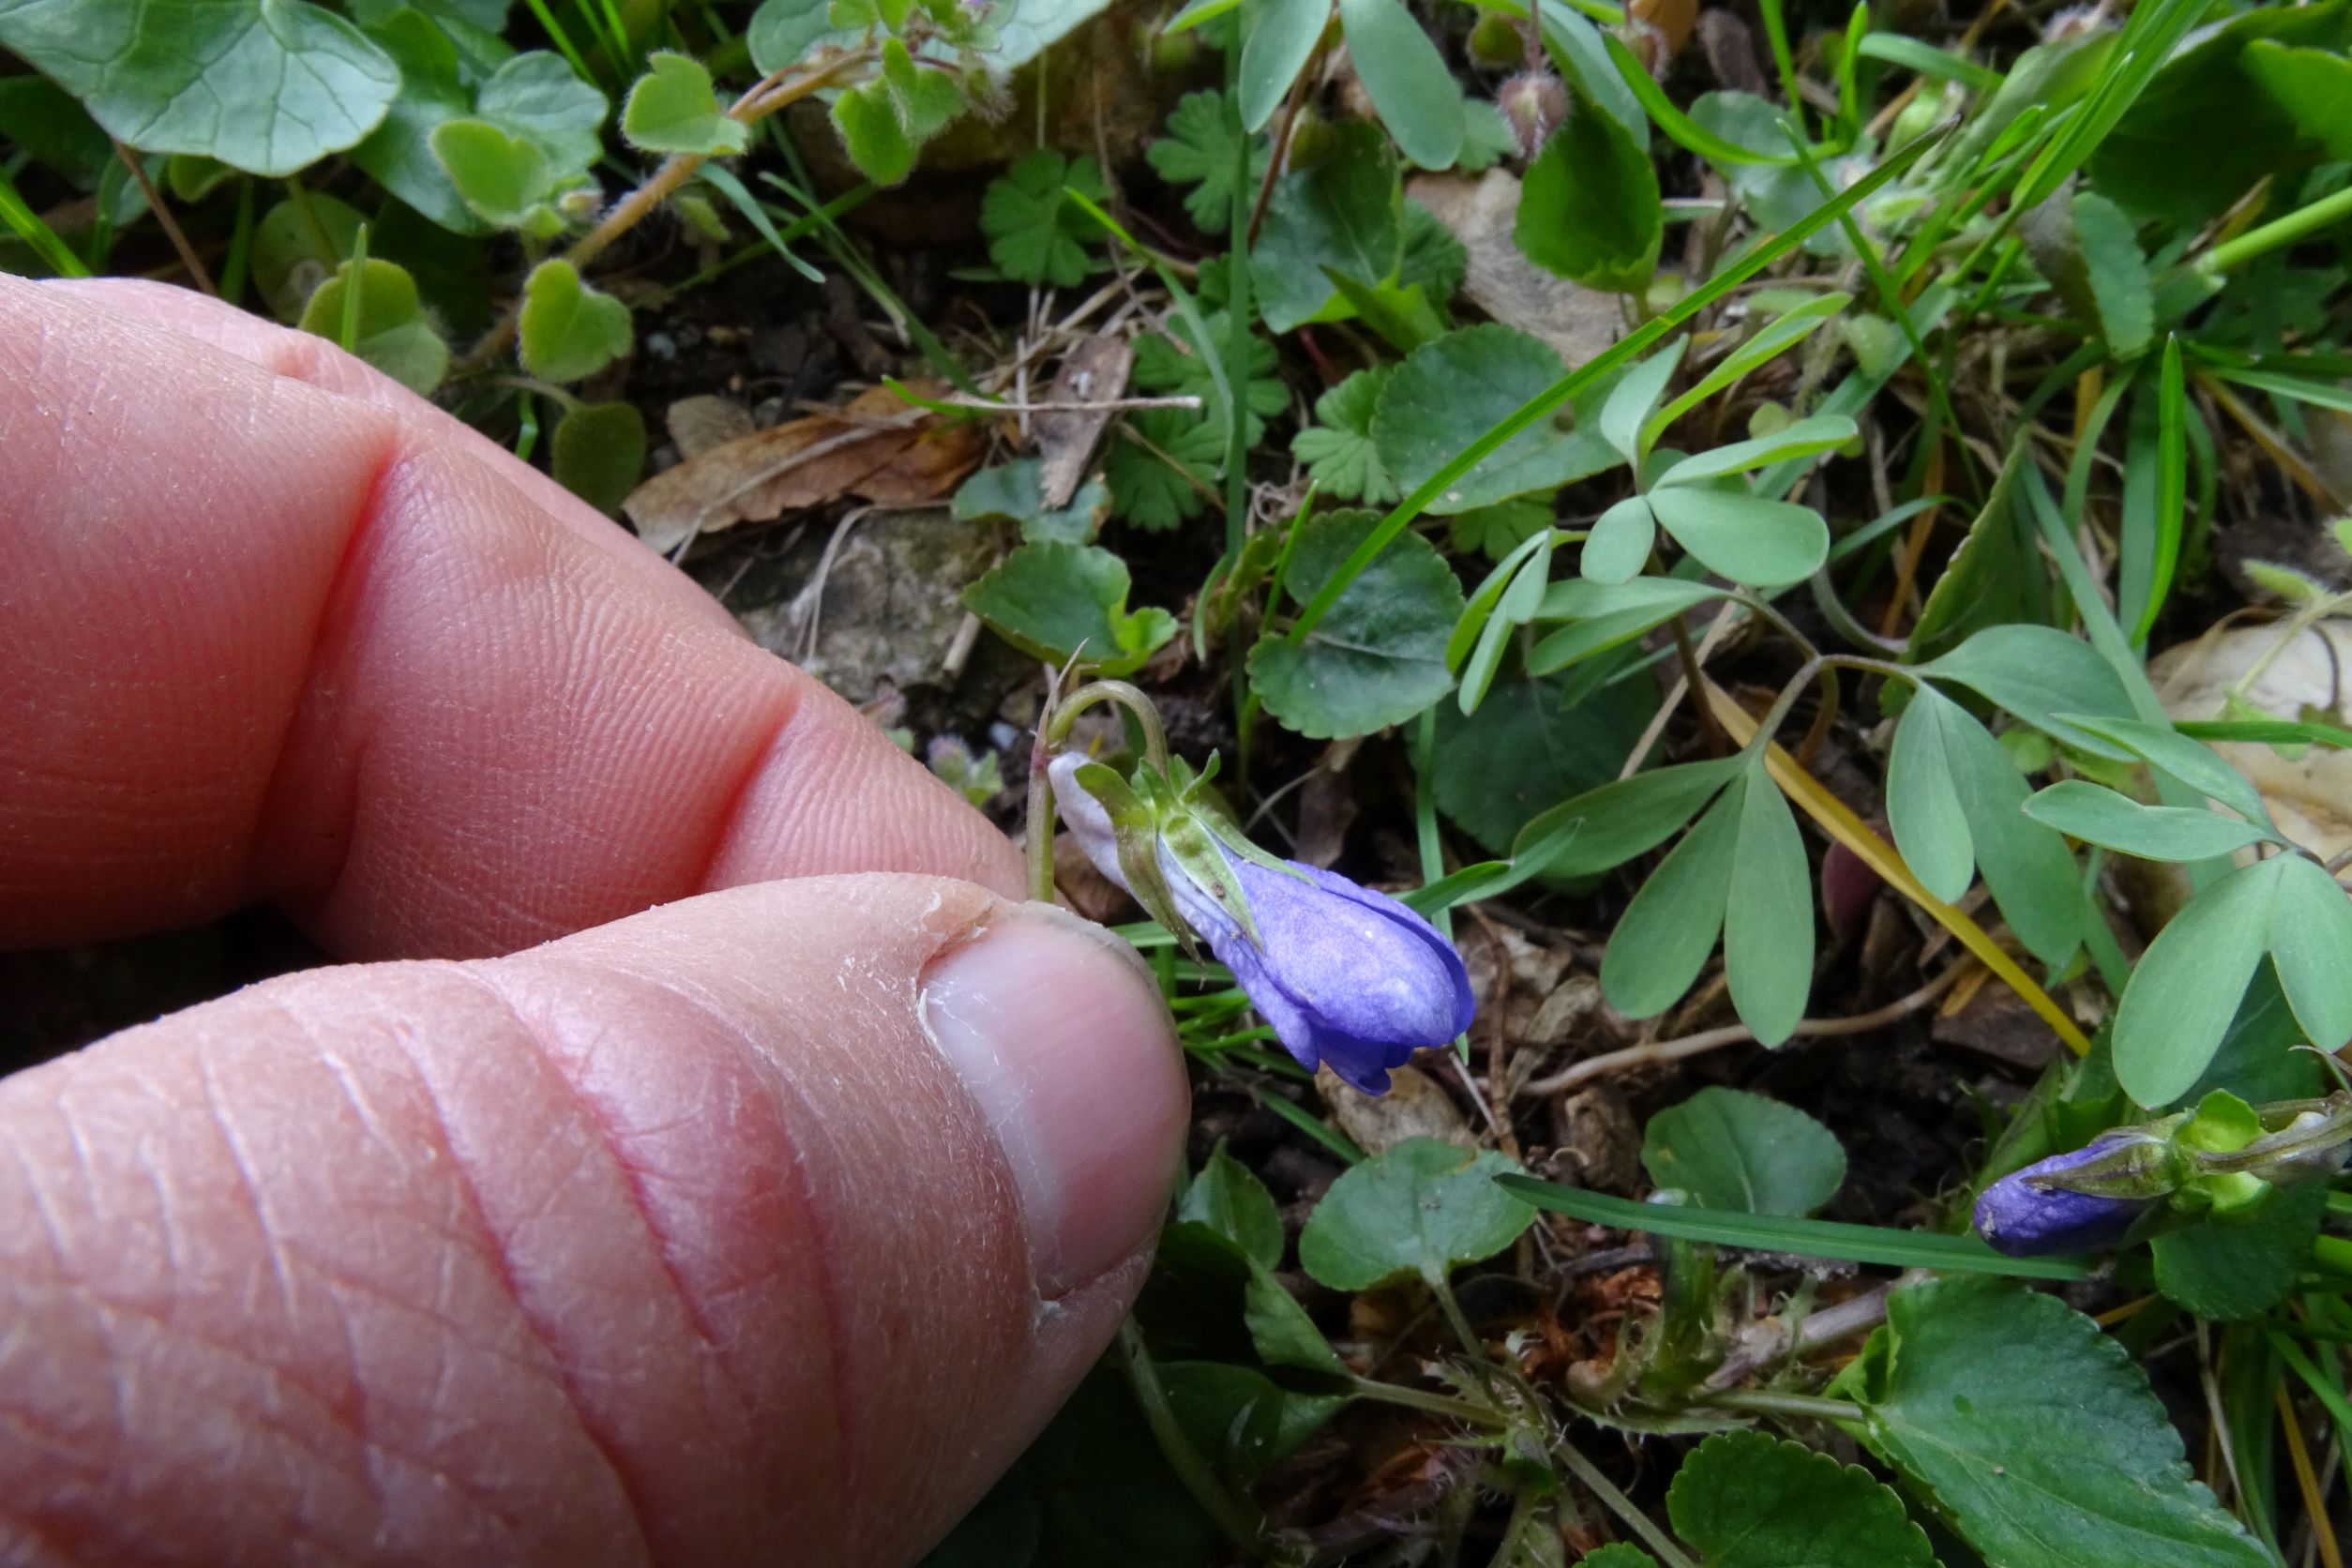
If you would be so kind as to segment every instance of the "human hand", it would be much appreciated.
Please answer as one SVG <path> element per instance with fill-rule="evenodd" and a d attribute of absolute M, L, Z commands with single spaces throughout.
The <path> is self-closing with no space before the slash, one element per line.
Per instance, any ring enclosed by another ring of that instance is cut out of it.
<path fill-rule="evenodd" d="M 1184 1130 L 1184 1085 L 1164 1009 L 1135 957 L 1098 930 L 1021 898 L 1018 862 L 992 829 L 818 684 L 756 648 L 690 583 L 541 475 L 328 345 L 182 292 L 126 282 L 0 281 L 0 946 L 64 942 L 207 918 L 258 897 L 279 901 L 340 957 L 378 961 L 269 981 L 0 1083 L 0 1562 L 904 1563 L 916 1556 L 1006 1467 L 1105 1345 L 1139 1282 Z"/>

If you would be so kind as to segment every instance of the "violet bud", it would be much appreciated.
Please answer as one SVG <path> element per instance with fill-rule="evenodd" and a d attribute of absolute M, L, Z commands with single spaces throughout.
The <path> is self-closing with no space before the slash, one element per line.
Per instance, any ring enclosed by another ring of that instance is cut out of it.
<path fill-rule="evenodd" d="M 1993 1249 L 2013 1258 L 2096 1250 L 2118 1244 L 2138 1219 L 2169 1190 L 2155 1168 L 2168 1164 L 2168 1141 L 2135 1131 L 2103 1136 L 2084 1148 L 2039 1161 L 1996 1181 L 1982 1193 L 1974 1211 L 1974 1229 Z M 2073 1190 L 2077 1184 L 2101 1190 Z M 2137 1195 L 2150 1185 L 2159 1190 Z"/>
<path fill-rule="evenodd" d="M 1450 941 L 1400 902 L 1327 871 L 1294 862 L 1261 864 L 1213 833 L 1186 835 L 1192 854 L 1210 853 L 1226 884 L 1210 892 L 1163 834 L 1154 840 L 1157 865 L 1174 912 L 1229 970 L 1292 1056 L 1309 1069 L 1325 1063 L 1344 1080 L 1371 1094 L 1389 1087 L 1389 1069 L 1404 1063 L 1418 1048 L 1442 1046 L 1468 1028 L 1475 1012 L 1465 966 Z M 1107 877 L 1134 892 L 1122 867 L 1112 814 L 1077 781 L 1083 759 L 1064 754 L 1048 765 L 1057 801 L 1080 847 Z"/>

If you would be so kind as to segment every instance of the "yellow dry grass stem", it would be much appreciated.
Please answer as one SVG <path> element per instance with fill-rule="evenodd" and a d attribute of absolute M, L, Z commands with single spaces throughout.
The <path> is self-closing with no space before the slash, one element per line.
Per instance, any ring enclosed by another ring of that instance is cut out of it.
<path fill-rule="evenodd" d="M 2078 1056 L 2088 1052 L 2089 1041 L 2067 1013 L 1971 917 L 1931 895 L 1911 874 L 1893 847 L 1877 835 L 1774 742 L 1767 747 L 1766 769 L 1784 793 L 1831 837 L 1932 917 L 2028 1003 Z M 1756 719 L 1711 680 L 1707 682 L 1707 699 L 1724 729 L 1742 746 L 1756 734 Z"/>
<path fill-rule="evenodd" d="M 2274 1392 L 2294 1475 L 2304 1500 L 2318 1554 L 2325 1568 L 2345 1568 L 2328 1515 L 2328 1512 L 2291 1398 L 2283 1380 Z"/>

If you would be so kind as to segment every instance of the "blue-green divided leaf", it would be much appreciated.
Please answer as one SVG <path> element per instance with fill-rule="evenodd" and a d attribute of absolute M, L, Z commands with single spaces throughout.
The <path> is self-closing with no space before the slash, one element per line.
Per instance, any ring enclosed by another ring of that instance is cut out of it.
<path fill-rule="evenodd" d="M 2162 929 L 2139 959 L 2126 987 L 2115 1018 L 2114 1057 L 2117 1078 L 2126 1093 L 2144 1107 L 2170 1104 L 2199 1078 L 2218 1048 L 2270 937 L 2270 914 L 2281 860 L 2270 860 L 2239 869 L 2200 891 Z"/>
<path fill-rule="evenodd" d="M 1924 686 L 1914 692 L 1913 702 L 1936 704 L 1943 749 L 1968 828 L 1973 852 L 1985 883 L 2015 936 L 2038 958 L 2055 970 L 2070 961 L 2079 943 L 2087 911 L 2076 867 L 2060 835 L 2023 814 L 2030 790 L 2004 746 L 1963 709 Z"/>
<path fill-rule="evenodd" d="M 2299 855 L 2284 855 L 2270 863 L 2276 867 L 2268 945 L 2282 986 L 2296 1018 L 2314 1046 L 2332 1053 L 2352 1037 L 2352 902 L 2337 881 L 2315 862 Z"/>
<path fill-rule="evenodd" d="M 1380 120 L 1407 158 L 1425 169 L 1440 170 L 1452 166 L 1461 152 L 1464 135 L 1463 98 L 1444 58 L 1401 0 L 1338 0 L 1338 11 L 1349 56 Z"/>
<path fill-rule="evenodd" d="M 1777 1046 L 1787 1039 L 1802 1018 L 1813 977 L 1815 927 L 1808 861 L 1799 829 L 1786 799 L 1764 773 L 1759 750 L 1743 800 L 1724 923 L 1725 962 L 1730 995 L 1737 1012 L 1763 1046 Z"/>
<path fill-rule="evenodd" d="M 1622 293 L 1645 289 L 1655 270 L 1663 237 L 1663 209 L 1653 163 L 1616 119 L 1577 93 L 1567 115 L 1526 171 L 1513 236 L 1520 252 L 1539 267 L 1590 288 Z"/>
<path fill-rule="evenodd" d="M 1737 756 L 1658 768 L 1599 786 L 1530 818 L 1513 844 L 1514 860 L 1531 856 L 1541 861 L 1546 873 L 1562 879 L 1591 875 L 1617 866 L 1661 844 L 1689 822 L 1742 766 Z"/>
<path fill-rule="evenodd" d="M 717 98 L 709 72 L 698 59 L 665 50 L 649 55 L 646 73 L 634 83 L 625 103 L 621 127 L 624 137 L 639 150 L 658 153 L 724 156 L 743 152 L 749 132 L 746 123 L 729 116 Z"/>
<path fill-rule="evenodd" d="M 619 300 L 583 284 L 572 264 L 559 258 L 541 263 L 527 278 L 519 323 L 520 358 L 526 371 L 558 384 L 583 379 L 629 351 L 633 339 L 628 308 Z"/>
<path fill-rule="evenodd" d="M 1891 748 L 1887 782 L 1887 809 L 1894 843 L 1908 868 L 1930 893 L 1949 903 L 1963 897 L 1974 878 L 1975 852 L 1948 751 L 1946 726 L 1955 705 L 1914 698 L 1897 722 Z"/>
<path fill-rule="evenodd" d="M 1714 947 L 1725 920 L 1748 792 L 1757 787 L 1753 774 L 1743 769 L 1733 777 L 1715 803 L 1662 861 L 1629 905 L 1607 943 L 1600 976 L 1604 994 L 1613 1005 L 1632 1018 L 1650 1018 L 1663 1011 L 1684 996 Z"/>
<path fill-rule="evenodd" d="M 1888 1320 L 1832 1388 L 1862 1403 L 1869 1444 L 1904 1473 L 1984 1560 L 2010 1568 L 2263 1568 L 2269 1557 L 2191 1475 L 2178 1433 L 2125 1348 L 2055 1297 L 1990 1282 L 1950 1280 L 1912 1286 L 1890 1296 Z"/>
<path fill-rule="evenodd" d="M 2270 827 L 2269 811 L 2258 792 L 2245 776 L 2204 744 L 2179 733 L 2171 728 L 2135 719 L 2068 714 L 2064 716 L 2073 724 L 2143 760 L 2184 784 L 2230 808 L 2248 820 Z"/>
<path fill-rule="evenodd" d="M 1652 1117 L 1646 1129 L 1640 1158 L 1656 1186 L 1681 1190 L 1705 1208 L 1802 1217 L 1815 1213 L 1833 1197 L 1846 1176 L 1847 1157 L 1835 1136 L 1804 1111 L 1762 1095 L 1722 1087 L 1710 1087 Z"/>
<path fill-rule="evenodd" d="M 2245 1319 L 2269 1311 L 2283 1300 L 2308 1261 L 2327 1196 L 2327 1184 L 2317 1181 L 2273 1188 L 2249 1214 L 2233 1214 L 2227 1223 L 2209 1222 L 2158 1235 L 2150 1244 L 2157 1286 L 2168 1299 L 2200 1317 L 2215 1320 Z"/>
<path fill-rule="evenodd" d="M 1852 419 L 1841 415 L 1820 415 L 1795 421 L 1767 435 L 1733 443 L 1677 461 L 1656 479 L 1657 486 L 1684 485 L 1752 471 L 1771 464 L 1832 450 L 1853 440 L 1858 430 Z"/>
<path fill-rule="evenodd" d="M 248 173 L 279 178 L 359 142 L 383 119 L 401 86 L 400 68 L 350 21 L 307 0 L 215 0 L 159 5 L 147 0 L 0 0 L 0 44 L 71 93 L 108 133 L 134 149 L 208 156 Z"/>
<path fill-rule="evenodd" d="M 1243 8 L 1243 46 L 1239 63 L 1239 106 L 1244 129 L 1255 132 L 1265 128 L 1308 59 L 1330 19 L 1333 0 L 1245 0 Z"/>
<path fill-rule="evenodd" d="M 1742 491 L 1677 484 L 1651 491 L 1648 502 L 1660 525 L 1706 568 L 1744 585 L 1762 588 L 1782 587 L 1811 576 L 1827 559 L 1829 537 L 1826 522 L 1811 508 L 1787 502 L 1765 500 Z"/>
<path fill-rule="evenodd" d="M 1701 1552 L 1709 1568 L 1937 1568 L 1927 1535 L 1910 1517 L 1900 1496 L 1865 1471 L 1799 1443 L 1751 1431 L 1722 1433 L 1706 1440 L 1683 1461 L 1666 1495 L 1667 1514 L 1677 1534 Z"/>
<path fill-rule="evenodd" d="M 1248 656 L 1247 675 L 1270 715 L 1312 739 L 1364 734 L 1413 716 L 1453 689 L 1445 659 L 1447 639 L 1464 606 L 1459 582 L 1433 544 L 1410 531 L 1395 537 L 1342 593 L 1327 614 L 1297 644 L 1274 634 L 1261 639 Z M 1380 520 L 1368 511 L 1346 510 L 1319 515 L 1301 525 L 1286 580 L 1287 590 L 1302 606 L 1313 599 Z"/>
<path fill-rule="evenodd" d="M 2070 713 L 2118 718 L 2132 716 L 2132 699 L 2110 665 L 2085 641 L 2050 626 L 2023 623 L 1988 626 L 1940 656 L 1916 666 L 1921 674 L 1963 686 L 2069 746 L 2118 761 L 2131 756 L 2123 748 L 2058 716 Z"/>
<path fill-rule="evenodd" d="M 1645 428 L 1681 360 L 1690 339 L 1678 337 L 1672 343 L 1626 371 L 1603 403 L 1598 427 L 1603 437 L 1630 464 L 1637 463 L 1646 451 Z"/>
<path fill-rule="evenodd" d="M 1118 556 L 1097 547 L 1033 542 L 1017 547 L 1000 565 L 965 591 L 964 603 L 1006 640 L 1033 656 L 1059 663 L 1078 656 L 1085 666 L 1113 676 L 1130 673 L 1176 633 L 1175 618 L 1156 607 L 1129 611 L 1125 604 L 1131 582 L 1126 565 Z"/>
<path fill-rule="evenodd" d="M 1671 578 L 1643 577 L 1616 585 L 1583 579 L 1552 583 L 1538 611 L 1537 620 L 1566 620 L 1569 624 L 1540 641 L 1530 656 L 1530 669 L 1539 673 L 1553 671 L 1627 641 L 1711 598 L 1721 597 L 1726 591 L 1704 583 Z"/>
<path fill-rule="evenodd" d="M 357 336 L 350 347 L 357 356 L 419 395 L 430 395 L 445 375 L 449 358 L 447 346 L 433 329 L 421 306 L 415 280 L 406 270 L 390 262 L 372 258 L 366 261 L 359 288 Z M 340 341 L 353 265 L 347 262 L 311 294 L 299 324 L 302 329 L 332 340 Z"/>
<path fill-rule="evenodd" d="M 1255 1174 L 1231 1156 L 1221 1142 L 1187 1188 L 1176 1210 L 1176 1220 L 1201 1223 L 1234 1244 L 1247 1259 L 1270 1270 L 1280 1263 L 1284 1247 L 1284 1232 L 1279 1211 L 1271 1194 Z"/>
<path fill-rule="evenodd" d="M 1589 534 L 1579 556 L 1579 573 L 1586 579 L 1604 585 L 1620 586 L 1629 583 L 1648 562 L 1655 541 L 1656 520 L 1648 503 L 1641 496 L 1629 496 L 1610 506 L 1597 519 Z"/>
<path fill-rule="evenodd" d="M 1371 428 L 1383 464 L 1403 489 L 1410 490 L 1436 475 L 1458 452 L 1561 379 L 1566 369 L 1558 353 L 1530 334 L 1492 322 L 1458 330 L 1419 347 L 1397 366 L 1379 401 Z M 1618 465 L 1620 460 L 1607 443 L 1582 422 L 1571 431 L 1553 419 L 1529 427 L 1431 501 L 1427 511 L 1446 517 L 1565 484 Z"/>
<path fill-rule="evenodd" d="M 2199 807 L 2148 807 L 2107 788 L 2081 780 L 2066 780 L 2048 787 L 2029 798 L 2025 808 L 2028 816 L 2074 838 L 2143 858 L 2163 861 L 2195 861 L 2226 854 L 2269 837 L 2257 826 Z"/>
<path fill-rule="evenodd" d="M 1533 1220 L 1534 1212 L 1525 1201 L 1496 1185 L 1493 1177 L 1519 1171 L 1513 1162 L 1494 1152 L 1471 1152 L 1430 1138 L 1407 1139 L 1344 1172 L 1318 1204 L 1300 1236 L 1300 1263 L 1314 1279 L 1334 1289 L 1364 1290 L 1408 1278 L 1441 1281 L 1455 1265 L 1482 1260 L 1508 1247 Z"/>

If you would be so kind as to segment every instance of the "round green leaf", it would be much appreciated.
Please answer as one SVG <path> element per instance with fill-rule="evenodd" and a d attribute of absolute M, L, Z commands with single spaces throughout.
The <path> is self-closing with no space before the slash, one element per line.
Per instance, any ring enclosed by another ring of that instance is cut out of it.
<path fill-rule="evenodd" d="M 1350 59 L 1384 126 L 1407 158 L 1425 169 L 1450 168 L 1460 155 L 1464 135 L 1463 98 L 1444 58 L 1401 0 L 1338 0 L 1338 10 Z"/>
<path fill-rule="evenodd" d="M 1829 530 L 1819 515 L 1807 507 L 1735 491 L 1678 485 L 1652 490 L 1648 500 L 1661 525 L 1686 550 L 1710 570 L 1743 585 L 1769 588 L 1785 586 L 1811 576 L 1827 559 Z"/>
<path fill-rule="evenodd" d="M 1579 557 L 1579 573 L 1588 580 L 1609 585 L 1621 585 L 1631 580 L 1647 563 L 1654 544 L 1656 524 L 1647 501 L 1638 496 L 1629 496 L 1607 508 L 1594 523 Z"/>
<path fill-rule="evenodd" d="M 1327 614 L 1297 643 L 1270 634 L 1248 656 L 1248 676 L 1271 715 L 1304 736 L 1325 738 L 1363 734 L 1410 718 L 1451 691 L 1454 682 L 1445 663 L 1446 641 L 1464 603 L 1459 582 L 1432 544 L 1410 530 L 1395 538 L 1339 596 Z M 1376 526 L 1378 518 L 1364 510 L 1324 513 L 1300 524 L 1285 586 L 1301 605 L 1312 600 Z"/>
<path fill-rule="evenodd" d="M 827 0 L 764 0 L 749 23 L 746 36 L 755 69 L 770 75 L 800 62 L 827 33 L 833 31 Z"/>
<path fill-rule="evenodd" d="M 1483 1260 L 1511 1245 L 1534 1218 L 1534 1209 L 1493 1183 L 1492 1176 L 1519 1171 L 1513 1162 L 1490 1150 L 1474 1152 L 1431 1138 L 1416 1137 L 1344 1171 L 1317 1206 L 1300 1235 L 1300 1261 L 1311 1277 L 1334 1289 L 1364 1290 L 1411 1276 L 1439 1283 L 1458 1264 Z"/>
<path fill-rule="evenodd" d="M 1130 673 L 1175 634 L 1175 621 L 1167 611 L 1153 607 L 1130 612 L 1126 605 L 1131 577 L 1120 557 L 1098 547 L 1047 542 L 1023 544 L 965 592 L 964 603 L 1006 640 L 1034 656 L 1060 663 L 1079 656 L 1086 667 L 1114 676 Z"/>
<path fill-rule="evenodd" d="M 2150 1244 L 2157 1286 L 2168 1299 L 2202 1318 L 2222 1321 L 2247 1319 L 2269 1311 L 2282 1301 L 2307 1262 L 2327 1197 L 2327 1184 L 2315 1181 L 2272 1189 L 2249 1214 L 2234 1214 L 2228 1223 L 2206 1223 L 2158 1235 Z"/>
<path fill-rule="evenodd" d="M 1862 1469 L 1792 1441 L 1748 1430 L 1711 1436 L 1683 1461 L 1667 1493 L 1667 1512 L 1676 1533 L 1699 1550 L 1712 1568 L 1937 1568 L 1931 1544 L 1898 1495 Z"/>
<path fill-rule="evenodd" d="M 1645 694 L 1636 681 L 1617 682 L 1582 693 L 1571 682 L 1510 673 L 1498 680 L 1473 714 L 1465 716 L 1454 703 L 1440 706 L 1433 778 L 1439 807 L 1492 852 L 1508 853 L 1518 833 L 1536 813 L 1613 780 L 1655 707 L 1655 692 Z"/>
<path fill-rule="evenodd" d="M 1540 267 L 1586 286 L 1614 292 L 1636 292 L 1647 287 L 1656 266 L 1663 234 L 1663 211 L 1653 162 L 1618 120 L 1578 93 L 1566 118 L 1526 170 L 1513 236 L 1520 251 Z"/>
<path fill-rule="evenodd" d="M 526 280 L 519 324 L 520 362 L 530 373 L 558 384 L 582 380 L 630 351 L 633 339 L 629 310 L 621 301 L 584 285 L 571 263 L 553 258 L 535 266 Z"/>
<path fill-rule="evenodd" d="M 348 346 L 357 356 L 419 395 L 430 395 L 447 371 L 448 348 L 424 315 L 415 279 L 406 270 L 390 262 L 370 257 L 366 263 L 360 284 L 356 337 Z M 351 264 L 347 263 L 310 297 L 299 324 L 303 330 L 341 343 L 347 311 Z"/>
<path fill-rule="evenodd" d="M 445 120 L 430 132 L 430 142 L 433 154 L 463 202 L 481 218 L 502 228 L 524 228 L 536 219 L 540 206 L 554 193 L 557 182 L 544 154 L 533 140 L 481 118 Z"/>
<path fill-rule="evenodd" d="M 0 0 L 0 44 L 70 92 L 108 133 L 135 149 L 209 156 L 246 172 L 274 177 L 289 175 L 329 154 L 354 145 L 380 123 L 401 87 L 401 73 L 391 58 L 349 21 L 306 0 L 240 0 L 160 4 L 145 0 Z"/>
<path fill-rule="evenodd" d="M 726 113 L 716 94 L 708 70 L 697 59 L 666 50 L 647 58 L 648 70 L 633 85 L 625 103 L 621 128 L 624 137 L 639 150 L 661 153 L 725 156 L 744 151 L 749 128 Z"/>
<path fill-rule="evenodd" d="M 1766 1096 L 1721 1087 L 1710 1087 L 1653 1117 L 1645 1131 L 1641 1160 L 1656 1186 L 1682 1190 L 1702 1207 L 1798 1217 L 1813 1214 L 1833 1197 L 1846 1176 L 1847 1157 L 1835 1136 L 1810 1115 Z"/>
<path fill-rule="evenodd" d="M 1410 490 L 1432 476 L 1459 451 L 1567 373 L 1559 354 L 1535 338 L 1501 324 L 1485 324 L 1446 334 L 1418 348 L 1398 366 L 1380 397 L 1373 420 L 1373 436 L 1382 461 L 1403 490 Z M 1428 505 L 1429 513 L 1450 516 L 1564 484 L 1616 466 L 1621 459 L 1596 430 L 1562 429 L 1555 419 L 1522 430 Z"/>
<path fill-rule="evenodd" d="M 623 500 L 637 487 L 643 475 L 648 441 L 642 416 L 634 406 L 624 401 L 580 405 L 567 412 L 555 428 L 550 444 L 550 465 L 553 477 L 588 504 L 609 514 L 617 514 Z"/>

